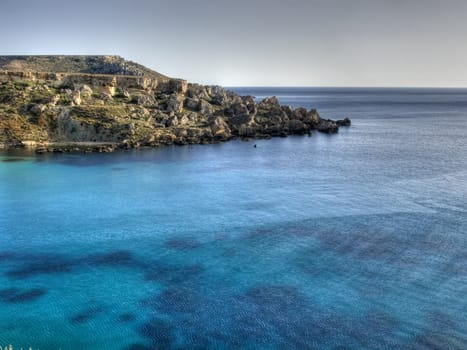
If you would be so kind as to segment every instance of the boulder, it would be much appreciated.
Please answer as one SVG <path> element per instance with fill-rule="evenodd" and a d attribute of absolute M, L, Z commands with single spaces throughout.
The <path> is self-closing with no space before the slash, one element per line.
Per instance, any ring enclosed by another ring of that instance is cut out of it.
<path fill-rule="evenodd" d="M 232 104 L 230 107 L 225 109 L 224 111 L 225 115 L 229 116 L 230 117 L 241 115 L 249 114 L 250 113 L 246 105 L 241 102 L 239 102 Z"/>
<path fill-rule="evenodd" d="M 211 87 L 212 100 L 213 104 L 220 106 L 225 106 L 229 100 L 227 92 L 225 89 L 219 86 L 215 86 Z"/>
<path fill-rule="evenodd" d="M 268 115 L 271 120 L 278 120 L 281 122 L 279 123 L 284 123 L 288 121 L 289 120 L 289 116 L 287 114 L 281 107 L 273 106 L 268 110 L 267 116 Z"/>
<path fill-rule="evenodd" d="M 243 96 L 242 99 L 243 104 L 245 105 L 249 114 L 255 115 L 257 112 L 256 102 L 255 102 L 253 97 L 251 96 Z"/>
<path fill-rule="evenodd" d="M 248 125 L 252 125 L 255 123 L 254 118 L 255 117 L 248 115 L 250 114 L 244 114 L 242 115 L 241 115 L 229 118 L 228 121 L 229 124 L 235 127 L 239 126 L 243 124 Z"/>
<path fill-rule="evenodd" d="M 43 113 L 46 109 L 47 107 L 45 105 L 41 104 L 35 104 L 30 108 L 30 112 L 34 114 L 35 115 L 39 115 Z"/>
<path fill-rule="evenodd" d="M 225 120 L 221 117 L 212 117 L 208 119 L 208 124 L 211 130 L 213 136 L 218 138 L 219 139 L 226 139 L 231 137 L 231 130 Z"/>
<path fill-rule="evenodd" d="M 183 109 L 184 98 L 180 95 L 170 95 L 170 96 L 167 102 L 167 111 L 170 112 L 180 113 Z"/>
<path fill-rule="evenodd" d="M 190 122 L 197 122 L 201 120 L 199 119 L 201 119 L 199 114 L 195 112 L 192 112 L 188 114 L 187 117 Z"/>
<path fill-rule="evenodd" d="M 73 92 L 71 96 L 73 106 L 77 106 L 81 105 L 82 100 L 81 99 L 81 94 L 79 90 L 77 90 Z"/>
<path fill-rule="evenodd" d="M 231 129 L 233 134 L 235 134 L 239 136 L 243 136 L 254 137 L 256 133 L 258 126 L 255 121 L 254 117 L 248 114 L 236 116 L 228 119 L 228 123 Z"/>
<path fill-rule="evenodd" d="M 346 117 L 347 118 L 345 118 L 341 120 L 337 120 L 336 123 L 339 126 L 349 126 L 351 125 L 351 121 L 350 119 Z"/>
<path fill-rule="evenodd" d="M 111 94 L 108 92 L 101 92 L 100 97 L 101 100 L 105 102 L 109 102 L 113 101 L 113 99 L 112 94 Z"/>
<path fill-rule="evenodd" d="M 213 106 L 208 102 L 204 100 L 200 100 L 199 107 L 199 112 L 204 115 L 206 115 L 208 116 L 213 114 Z"/>
<path fill-rule="evenodd" d="M 156 103 L 156 101 L 154 97 L 149 95 L 141 94 L 140 95 L 136 95 L 132 97 L 132 102 L 138 105 L 147 105 L 145 106 L 155 105 Z"/>
<path fill-rule="evenodd" d="M 187 92 L 186 93 L 189 98 L 199 99 L 201 98 L 208 99 L 210 96 L 207 87 L 204 86 L 199 84 L 188 84 Z"/>
<path fill-rule="evenodd" d="M 300 120 L 296 119 L 293 119 L 288 122 L 288 124 L 289 132 L 295 134 L 301 134 L 308 133 L 309 131 L 309 127 Z"/>
<path fill-rule="evenodd" d="M 268 109 L 272 107 L 276 107 L 280 108 L 281 107 L 278 99 L 274 96 L 272 97 L 266 98 L 262 100 L 259 104 L 259 107 Z"/>
<path fill-rule="evenodd" d="M 338 128 L 337 123 L 331 120 L 326 120 L 322 119 L 317 127 L 317 130 L 320 132 L 330 134 L 336 133 L 338 132 Z"/>
<path fill-rule="evenodd" d="M 128 99 L 131 98 L 131 95 L 128 90 L 124 89 L 121 92 L 121 94 L 123 97 Z"/>
<path fill-rule="evenodd" d="M 292 106 L 288 105 L 287 106 L 283 106 L 281 107 L 282 109 L 290 120 L 292 118 L 294 117 L 294 110 Z"/>
<path fill-rule="evenodd" d="M 321 118 L 319 114 L 316 109 L 311 109 L 308 113 L 307 111 L 306 123 L 310 125 L 312 128 L 316 129 L 320 123 L 321 122 Z"/>
<path fill-rule="evenodd" d="M 49 101 L 49 105 L 52 106 L 56 106 L 57 104 L 60 100 L 60 95 L 58 94 L 53 96 L 52 96 Z"/>
<path fill-rule="evenodd" d="M 182 116 L 178 116 L 178 125 L 184 125 L 188 124 L 190 120 L 189 119 L 186 115 L 180 115 Z"/>
<path fill-rule="evenodd" d="M 179 123 L 177 116 L 172 116 L 168 118 L 166 122 L 166 126 L 168 127 L 177 126 Z"/>
<path fill-rule="evenodd" d="M 168 84 L 170 93 L 177 93 L 184 94 L 187 92 L 188 84 L 186 80 L 178 79 L 170 79 L 169 83 Z"/>
<path fill-rule="evenodd" d="M 184 102 L 184 104 L 185 108 L 193 110 L 199 110 L 200 100 L 197 98 L 195 98 L 187 97 Z"/>
<path fill-rule="evenodd" d="M 304 108 L 298 108 L 293 111 L 293 118 L 296 119 L 303 121 L 307 120 L 307 110 Z"/>
<path fill-rule="evenodd" d="M 82 85 L 80 91 L 81 94 L 83 98 L 88 98 L 92 96 L 93 92 L 93 90 L 87 85 Z"/>

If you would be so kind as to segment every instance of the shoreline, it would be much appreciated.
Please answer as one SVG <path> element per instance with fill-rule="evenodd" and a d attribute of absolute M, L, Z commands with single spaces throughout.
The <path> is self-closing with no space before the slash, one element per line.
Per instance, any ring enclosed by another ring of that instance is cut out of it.
<path fill-rule="evenodd" d="M 286 138 L 290 136 L 303 136 L 312 137 L 313 133 L 310 131 L 306 133 L 299 133 L 289 134 L 283 133 L 279 135 L 261 135 L 253 137 L 247 137 L 233 136 L 227 139 L 221 139 L 201 140 L 201 142 L 177 142 L 177 141 L 154 144 L 135 144 L 128 142 L 91 142 L 87 141 L 77 142 L 46 142 L 24 141 L 20 143 L 0 143 L 0 152 L 6 152 L 14 150 L 21 150 L 28 151 L 37 155 L 48 154 L 75 153 L 111 153 L 115 151 L 122 150 L 151 149 L 168 147 L 169 146 L 181 146 L 208 145 L 224 143 L 234 141 L 250 142 L 256 140 L 266 140 L 282 138 Z M 336 133 L 338 131 L 330 133 L 328 132 L 319 132 L 328 135 Z"/>

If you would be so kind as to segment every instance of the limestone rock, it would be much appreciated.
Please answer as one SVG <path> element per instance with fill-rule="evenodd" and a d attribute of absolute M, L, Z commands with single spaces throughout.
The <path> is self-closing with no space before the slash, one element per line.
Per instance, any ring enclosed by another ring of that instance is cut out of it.
<path fill-rule="evenodd" d="M 236 116 L 249 114 L 249 111 L 246 105 L 241 102 L 238 102 L 233 104 L 228 108 L 224 110 L 224 112 L 226 115 L 231 117 Z"/>
<path fill-rule="evenodd" d="M 93 90 L 87 85 L 85 84 L 81 86 L 80 92 L 82 97 L 85 98 L 90 98 L 92 96 L 93 92 Z"/>
<path fill-rule="evenodd" d="M 347 118 L 336 121 L 322 119 L 317 111 L 281 105 L 276 97 L 266 98 L 257 103 L 253 96 L 242 96 L 218 86 L 205 86 L 198 84 L 188 84 L 185 80 L 156 76 L 140 67 L 128 63 L 132 68 L 127 71 L 123 62 L 115 72 L 136 74 L 120 75 L 110 72 L 115 58 L 109 58 L 110 62 L 105 64 L 105 73 L 95 71 L 58 73 L 36 72 L 32 70 L 21 72 L 0 71 L 0 87 L 4 92 L 0 106 L 5 115 L 0 122 L 0 127 L 8 130 L 0 135 L 0 142 L 13 145 L 20 140 L 30 140 L 35 142 L 100 141 L 121 143 L 123 148 L 145 145 L 155 146 L 169 144 L 209 143 L 229 140 L 233 137 L 252 138 L 265 138 L 307 133 L 316 130 L 327 133 L 335 133 L 340 126 L 348 126 L 352 122 Z M 77 57 L 72 66 L 83 64 L 84 58 Z M 9 88 L 14 83 L 15 89 Z"/>
<path fill-rule="evenodd" d="M 166 123 L 167 128 L 168 127 L 177 126 L 179 124 L 179 120 L 178 120 L 177 116 L 171 116 L 173 117 L 169 117 Z"/>
<path fill-rule="evenodd" d="M 156 103 L 156 101 L 154 97 L 149 95 L 141 94 L 140 94 L 132 97 L 132 102 L 138 105 L 146 105 L 144 106 L 151 105 L 155 105 Z"/>
<path fill-rule="evenodd" d="M 81 95 L 80 91 L 76 90 L 78 91 L 74 91 L 71 96 L 72 100 L 72 105 L 78 106 L 81 105 L 82 100 L 81 99 Z"/>
<path fill-rule="evenodd" d="M 280 108 L 280 104 L 278 99 L 274 96 L 272 97 L 266 98 L 262 100 L 259 104 L 260 109 L 261 108 L 265 108 L 278 107 Z"/>
<path fill-rule="evenodd" d="M 169 82 L 169 92 L 172 93 L 177 93 L 184 94 L 186 93 L 188 88 L 188 84 L 186 80 L 178 79 L 171 79 Z"/>
<path fill-rule="evenodd" d="M 56 106 L 57 104 L 60 100 L 60 96 L 61 95 L 58 94 L 54 95 L 50 98 L 49 103 L 50 106 Z"/>
<path fill-rule="evenodd" d="M 107 92 L 101 92 L 100 97 L 101 100 L 105 102 L 109 102 L 113 101 L 113 99 L 112 94 L 111 94 Z"/>
<path fill-rule="evenodd" d="M 187 92 L 186 93 L 189 98 L 200 99 L 207 99 L 210 97 L 210 93 L 208 92 L 209 88 L 199 84 L 188 84 Z"/>
<path fill-rule="evenodd" d="M 317 130 L 324 133 L 330 134 L 337 133 L 338 131 L 338 126 L 335 121 L 330 120 L 326 120 L 322 119 L 317 127 Z"/>
<path fill-rule="evenodd" d="M 200 100 L 199 107 L 199 112 L 204 115 L 209 116 L 213 114 L 213 107 L 211 104 L 204 100 Z"/>
<path fill-rule="evenodd" d="M 317 128 L 321 121 L 321 118 L 319 114 L 316 109 L 311 109 L 307 114 L 307 120 L 309 123 L 313 128 Z"/>
<path fill-rule="evenodd" d="M 34 114 L 35 115 L 40 115 L 46 110 L 46 106 L 42 104 L 35 104 L 30 108 L 30 112 Z"/>
<path fill-rule="evenodd" d="M 198 98 L 190 97 L 189 97 L 185 99 L 184 104 L 185 108 L 193 110 L 198 110 L 200 102 Z"/>
<path fill-rule="evenodd" d="M 171 95 L 168 101 L 167 102 L 167 111 L 170 112 L 180 113 L 183 109 L 183 104 L 184 100 L 183 96 L 179 95 Z"/>
<path fill-rule="evenodd" d="M 336 123 L 339 126 L 349 126 L 351 125 L 351 121 L 350 119 L 346 117 L 347 118 L 345 118 L 341 120 L 337 120 Z"/>
<path fill-rule="evenodd" d="M 189 118 L 185 115 L 183 115 L 178 117 L 178 125 L 182 125 L 181 126 L 185 125 L 189 123 Z"/>
<path fill-rule="evenodd" d="M 243 104 L 245 105 L 249 114 L 255 115 L 257 112 L 256 102 L 255 102 L 253 97 L 251 96 L 243 96 L 242 99 Z"/>
<path fill-rule="evenodd" d="M 228 125 L 224 119 L 225 118 L 219 117 L 210 117 L 208 123 L 211 130 L 212 134 L 218 138 L 222 138 L 225 139 L 230 138 L 231 134 L 231 131 Z"/>
<path fill-rule="evenodd" d="M 288 127 L 290 132 L 296 134 L 303 134 L 309 132 L 309 127 L 300 120 L 296 119 L 293 119 L 288 122 Z"/>

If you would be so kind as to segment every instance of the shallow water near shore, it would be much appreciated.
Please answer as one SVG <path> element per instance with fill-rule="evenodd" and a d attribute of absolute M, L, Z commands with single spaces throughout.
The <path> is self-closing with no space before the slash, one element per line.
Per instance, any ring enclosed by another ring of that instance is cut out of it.
<path fill-rule="evenodd" d="M 0 153 L 0 345 L 38 349 L 309 349 L 463 349 L 467 348 L 467 113 L 467 90 L 383 89 L 236 88 L 238 92 L 260 97 L 277 95 L 283 104 L 318 108 L 323 118 L 352 118 L 351 128 L 341 128 L 338 135 L 323 135 L 231 142 L 215 145 L 173 147 L 116 152 L 111 154 L 66 154 L 37 156 L 21 151 Z"/>

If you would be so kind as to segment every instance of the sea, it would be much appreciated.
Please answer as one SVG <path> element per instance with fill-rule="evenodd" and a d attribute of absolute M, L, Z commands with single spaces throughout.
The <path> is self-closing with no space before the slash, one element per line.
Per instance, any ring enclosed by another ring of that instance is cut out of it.
<path fill-rule="evenodd" d="M 322 118 L 341 119 L 349 116 L 353 124 L 334 135 L 318 134 L 215 144 L 118 151 L 110 154 L 58 154 L 36 155 L 18 150 L 0 153 L 0 350 L 10 345 L 15 349 L 52 350 L 97 349 L 134 350 L 159 349 L 467 349 L 467 89 L 278 88 L 233 88 L 236 92 L 257 97 L 277 96 L 282 104 L 318 109 Z"/>

